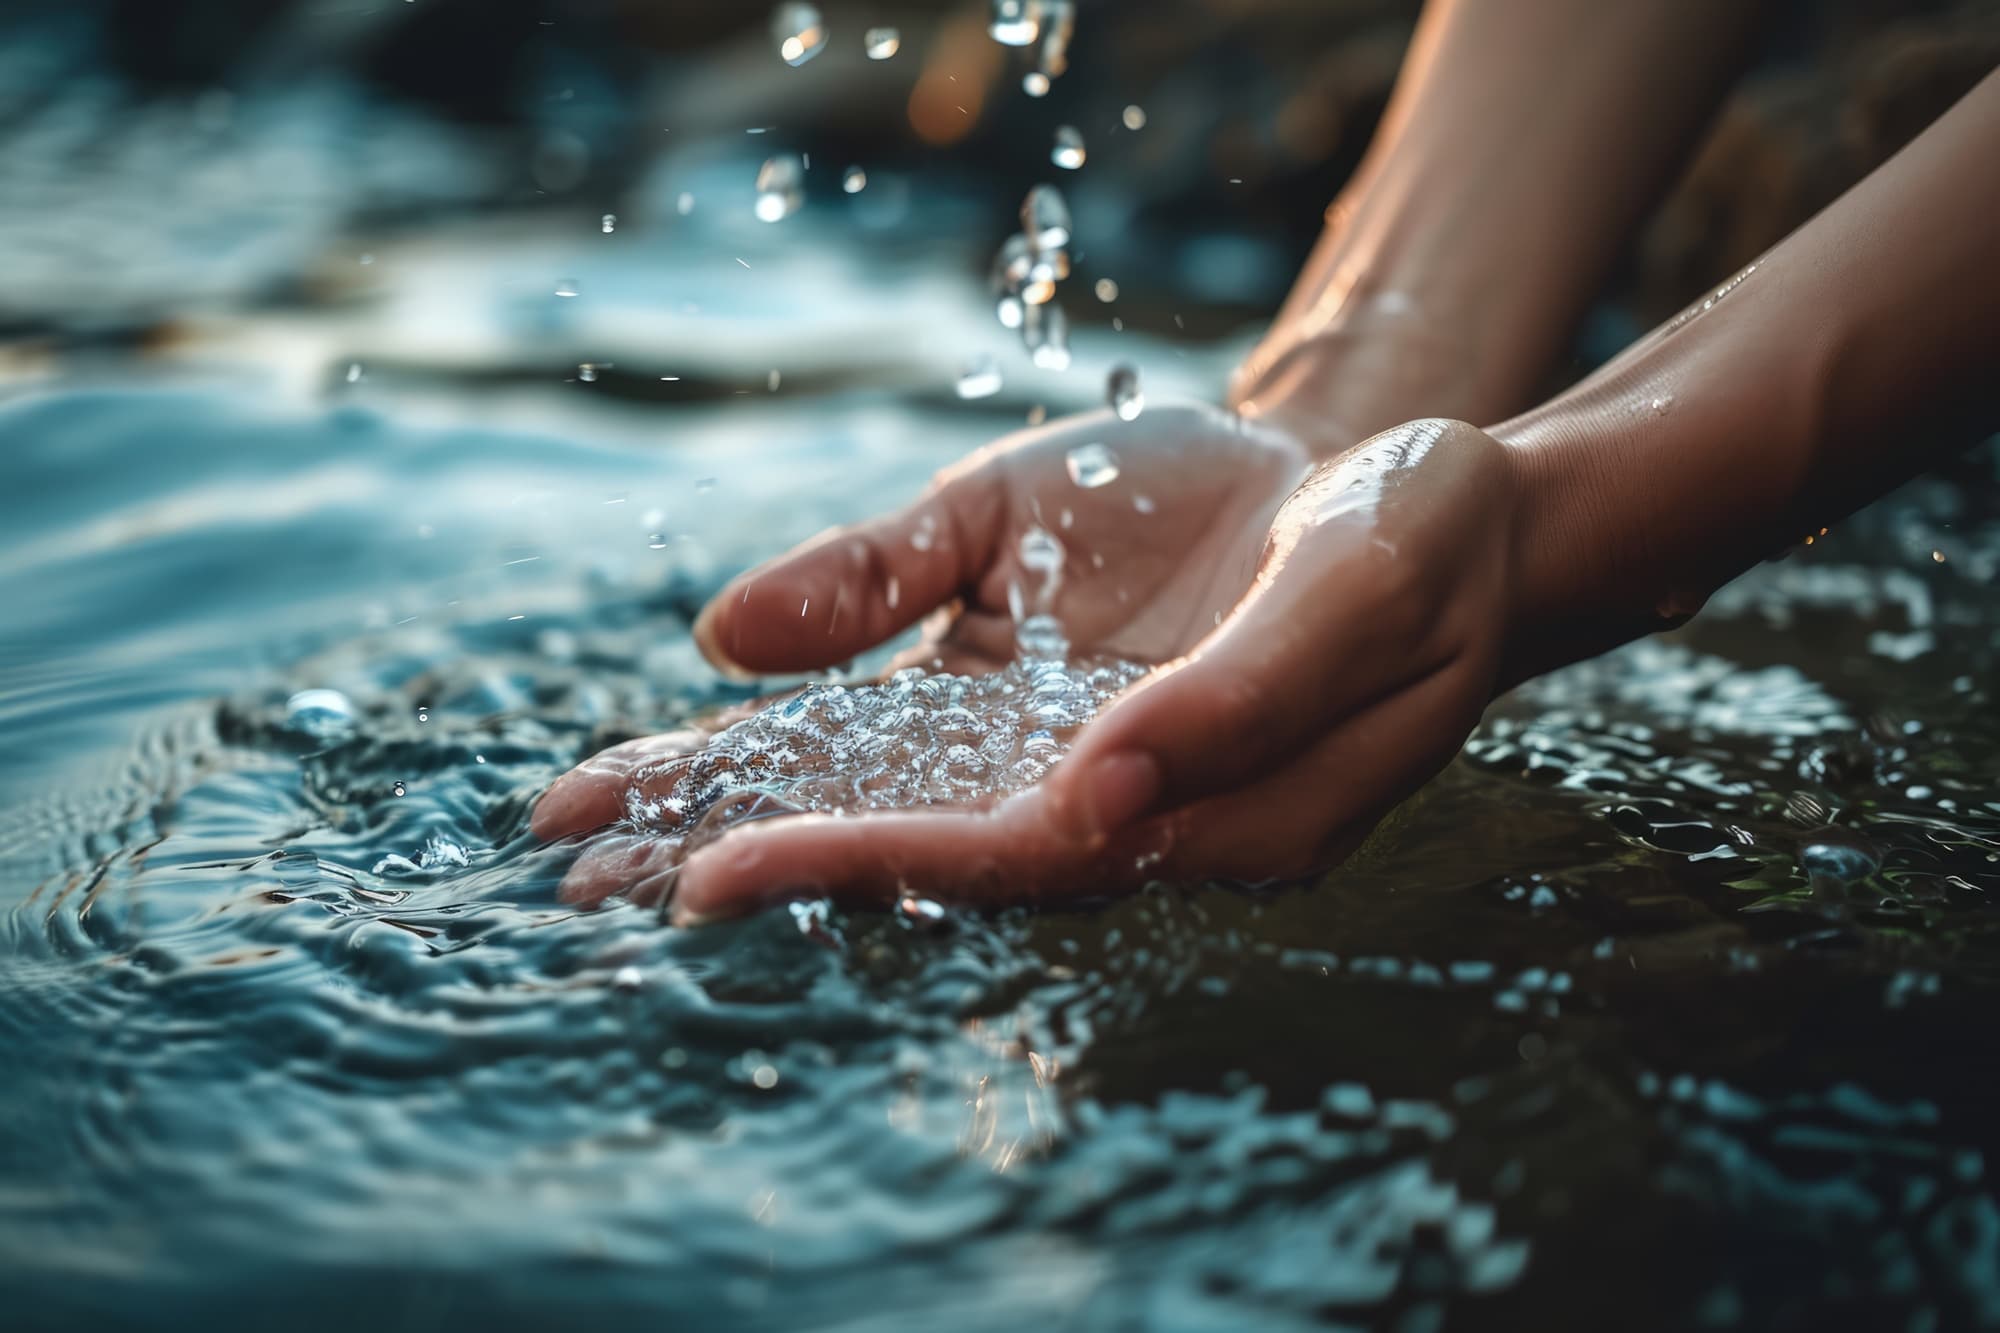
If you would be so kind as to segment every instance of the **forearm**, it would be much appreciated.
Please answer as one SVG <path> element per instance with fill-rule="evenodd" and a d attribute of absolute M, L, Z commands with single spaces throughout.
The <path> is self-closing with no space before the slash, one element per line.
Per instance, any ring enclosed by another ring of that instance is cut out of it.
<path fill-rule="evenodd" d="M 1436 0 L 1426 8 L 1382 125 L 1360 169 L 1329 213 L 1328 227 L 1271 330 L 1238 377 L 1236 396 L 1248 413 L 1274 409 L 1332 424 L 1347 443 L 1420 413 L 1490 421 L 1529 404 L 1635 222 L 1672 176 L 1729 81 L 1758 6 L 1738 0 L 1509 0 Z"/>
<path fill-rule="evenodd" d="M 1517 449 L 1531 510 L 1523 555 L 1524 620 L 1529 624 L 1633 621 L 1690 613 L 1719 583 L 1878 495 L 1946 448 L 1963 445 L 2000 425 L 2000 142 L 2000 74 L 1992 75 L 1902 152 L 1746 271 L 1571 391 L 1492 432 Z"/>

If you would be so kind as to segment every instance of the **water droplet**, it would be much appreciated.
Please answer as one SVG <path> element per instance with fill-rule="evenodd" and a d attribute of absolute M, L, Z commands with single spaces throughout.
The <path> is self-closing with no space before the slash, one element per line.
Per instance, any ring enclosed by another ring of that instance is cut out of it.
<path fill-rule="evenodd" d="M 358 724 L 357 712 L 348 697 L 334 689 L 316 688 L 297 692 L 287 699 L 284 725 L 288 731 L 322 742 L 338 741 L 353 734 Z"/>
<path fill-rule="evenodd" d="M 1111 303 L 1117 301 L 1119 294 L 1119 288 L 1117 283 L 1109 278 L 1099 278 L 1094 285 L 1094 292 L 1097 298 L 1104 303 Z"/>
<path fill-rule="evenodd" d="M 647 541 L 649 549 L 658 550 L 664 549 L 668 544 L 668 539 L 666 533 L 657 531 L 649 534 Z"/>
<path fill-rule="evenodd" d="M 1652 415 L 1657 417 L 1665 415 L 1674 401 L 1673 395 L 1668 394 L 1654 397 L 1649 404 Z"/>
<path fill-rule="evenodd" d="M 1045 305 L 1028 306 L 1023 330 L 1024 338 L 1034 365 L 1042 369 L 1058 371 L 1067 369 L 1072 358 L 1069 349 L 1067 319 L 1061 307 L 1051 302 Z"/>
<path fill-rule="evenodd" d="M 1060 77 L 1068 67 L 1067 52 L 1074 28 L 1075 8 L 1072 0 L 1035 0 L 1040 13 L 1041 43 L 1037 58 L 1037 69 L 1050 78 Z"/>
<path fill-rule="evenodd" d="M 677 196 L 675 205 L 678 215 L 687 216 L 692 213 L 695 202 L 692 192 L 682 191 Z"/>
<path fill-rule="evenodd" d="M 997 364 L 991 356 L 982 354 L 974 359 L 962 372 L 956 384 L 957 396 L 962 399 L 978 399 L 992 396 L 1002 388 L 1003 380 Z"/>
<path fill-rule="evenodd" d="M 920 521 L 910 538 L 910 543 L 913 548 L 921 552 L 928 551 L 934 546 L 936 522 L 933 516 L 926 514 Z"/>
<path fill-rule="evenodd" d="M 584 362 L 578 365 L 577 378 L 586 383 L 591 383 L 596 381 L 600 367 L 599 363 Z"/>
<path fill-rule="evenodd" d="M 1128 130 L 1137 131 L 1143 128 L 1147 122 L 1147 115 L 1143 108 L 1135 104 L 1125 106 L 1121 115 L 1122 122 Z"/>
<path fill-rule="evenodd" d="M 756 182 L 755 214 L 762 221 L 772 224 L 796 212 L 803 202 L 803 163 L 797 155 L 781 154 L 767 160 L 760 169 Z"/>
<path fill-rule="evenodd" d="M 406 787 L 404 782 L 397 781 L 393 783 L 392 792 L 395 797 L 403 797 L 406 793 Z"/>
<path fill-rule="evenodd" d="M 905 894 L 897 903 L 897 911 L 904 919 L 920 925 L 935 925 L 945 922 L 947 914 L 943 906 L 933 900 Z"/>
<path fill-rule="evenodd" d="M 1020 330 L 1024 321 L 1024 304 L 1019 296 L 1009 293 L 999 297 L 996 302 L 996 318 L 1003 327 L 1012 330 Z"/>
<path fill-rule="evenodd" d="M 1874 849 L 1857 837 L 1841 835 L 1838 830 L 1823 830 L 1835 836 L 1816 836 L 1798 852 L 1799 865 L 1811 879 L 1825 879 L 1841 884 L 1853 883 L 1868 878 L 1881 868 L 1880 856 Z"/>
<path fill-rule="evenodd" d="M 1047 418 L 1047 410 L 1044 404 L 1036 404 L 1031 407 L 1026 415 L 1026 424 L 1031 427 L 1037 427 L 1043 424 Z"/>
<path fill-rule="evenodd" d="M 616 214 L 607 213 L 601 216 L 601 230 L 603 234 L 613 234 L 617 223 Z"/>
<path fill-rule="evenodd" d="M 890 59 L 896 55 L 900 48 L 900 33 L 895 27 L 879 27 L 866 30 L 864 43 L 868 58 L 877 61 Z"/>
<path fill-rule="evenodd" d="M 1020 47 L 1031 45 L 1040 34 L 1040 6 L 1033 0 L 993 0 L 989 32 L 994 40 L 1004 45 Z"/>
<path fill-rule="evenodd" d="M 1071 481 L 1080 488 L 1095 489 L 1107 485 L 1118 477 L 1120 470 L 1116 456 L 1102 443 L 1092 442 L 1072 448 L 1066 455 L 1065 464 Z"/>
<path fill-rule="evenodd" d="M 893 611 L 898 607 L 900 599 L 900 581 L 896 576 L 890 575 L 885 584 L 884 599 L 886 607 Z"/>
<path fill-rule="evenodd" d="M 778 369 L 774 368 L 769 371 L 767 378 L 767 391 L 774 393 L 778 391 L 782 381 L 781 373 Z"/>
<path fill-rule="evenodd" d="M 1106 390 L 1108 403 L 1119 418 L 1126 421 L 1135 420 L 1143 411 L 1144 401 L 1137 370 L 1129 364 L 1121 363 L 1112 368 L 1108 374 Z"/>
<path fill-rule="evenodd" d="M 1067 245 L 1071 236 L 1071 220 L 1068 208 L 1059 191 L 1051 185 L 1035 185 L 1026 195 L 1020 209 L 1022 228 L 1032 247 L 1038 250 L 1058 250 Z"/>
<path fill-rule="evenodd" d="M 771 1064 L 760 1064 L 751 1072 L 751 1080 L 754 1085 L 761 1090 L 768 1090 L 775 1087 L 779 1081 L 779 1071 Z"/>
<path fill-rule="evenodd" d="M 350 364 L 345 373 L 345 381 L 350 384 L 359 382 L 363 376 L 363 366 L 358 362 Z"/>
<path fill-rule="evenodd" d="M 637 966 L 625 965 L 617 969 L 612 978 L 612 989 L 628 993 L 637 992 L 643 988 L 644 981 L 643 974 Z"/>
<path fill-rule="evenodd" d="M 564 278 L 558 281 L 553 292 L 558 298 L 575 298 L 579 293 L 579 286 L 575 279 Z"/>
<path fill-rule="evenodd" d="M 1156 502 L 1149 496 L 1142 494 L 1136 494 L 1133 498 L 1133 506 L 1135 511 L 1143 515 L 1148 515 L 1154 513 L 1157 507 Z"/>
<path fill-rule="evenodd" d="M 420 704 L 417 708 L 416 719 L 420 724 L 426 723 L 430 720 L 428 706 Z"/>
<path fill-rule="evenodd" d="M 851 166 L 845 170 L 842 180 L 843 191 L 849 194 L 855 194 L 861 192 L 866 186 L 868 180 L 865 172 L 860 166 Z"/>
<path fill-rule="evenodd" d="M 771 30 L 781 58 L 794 67 L 802 65 L 816 56 L 826 46 L 827 34 L 820 11 L 813 5 L 796 0 L 789 0 L 772 11 Z"/>
<path fill-rule="evenodd" d="M 1075 127 L 1066 125 L 1057 128 L 1051 155 L 1052 162 L 1058 167 L 1073 170 L 1084 166 L 1087 156 L 1086 149 L 1082 135 Z"/>
<path fill-rule="evenodd" d="M 1045 96 L 1050 91 L 1051 81 L 1047 75 L 1038 70 L 1032 70 L 1023 75 L 1022 89 L 1028 96 L 1038 98 Z"/>

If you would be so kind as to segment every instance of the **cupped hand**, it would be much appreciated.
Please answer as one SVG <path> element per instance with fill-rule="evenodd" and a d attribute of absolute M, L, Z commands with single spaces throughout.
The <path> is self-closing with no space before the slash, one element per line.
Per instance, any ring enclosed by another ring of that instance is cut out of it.
<path fill-rule="evenodd" d="M 694 853 L 682 868 L 672 907 L 678 921 L 703 921 L 801 895 L 880 901 L 911 890 L 966 901 L 1040 900 L 1117 891 L 1153 878 L 1269 879 L 1300 876 L 1344 856 L 1380 817 L 1450 761 L 1501 680 L 1503 646 L 1516 619 L 1524 489 L 1513 454 L 1492 438 L 1462 423 L 1422 420 L 1386 433 L 1311 471 L 1255 533 L 1203 544 L 1249 558 L 1186 573 L 1168 596 L 1202 595 L 1202 608 L 1228 607 L 1220 626 L 1177 618 L 1183 641 L 1152 641 L 1169 658 L 1080 732 L 1068 757 L 1040 784 L 987 810 L 930 809 L 840 817 L 809 815 L 742 826 Z"/>
<path fill-rule="evenodd" d="M 696 640 L 710 660 L 738 674 L 801 672 L 842 663 L 938 611 L 921 640 L 896 663 L 967 673 L 993 669 L 1012 657 L 1015 616 L 1047 587 L 1074 653 L 1162 664 L 1187 652 L 1218 624 L 1251 582 L 1272 516 L 1309 469 L 1307 450 L 1289 433 L 1205 406 L 1162 405 L 1129 422 L 1102 411 L 1006 437 L 944 471 L 915 503 L 889 516 L 832 531 L 724 586 L 695 624 Z M 533 812 L 532 831 L 547 840 L 607 827 L 624 815 L 628 794 L 676 756 L 691 754 L 728 718 L 615 747 L 587 761 L 554 785 Z M 676 866 L 681 849 L 666 840 L 611 830 L 585 851 L 564 881 L 564 896 L 586 902 L 617 893 L 644 898 Z M 1035 529 L 1052 535 L 1063 550 L 1058 577 L 1024 563 L 1021 539 Z"/>

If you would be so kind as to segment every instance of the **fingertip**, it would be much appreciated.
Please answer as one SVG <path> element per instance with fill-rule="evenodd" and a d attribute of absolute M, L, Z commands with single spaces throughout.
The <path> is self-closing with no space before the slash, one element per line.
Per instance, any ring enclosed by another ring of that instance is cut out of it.
<path fill-rule="evenodd" d="M 692 627 L 692 637 L 705 659 L 728 679 L 741 683 L 755 679 L 755 674 L 738 661 L 732 651 L 738 628 L 735 623 L 737 610 L 748 597 L 747 580 L 740 578 L 730 582 L 702 608 Z M 725 647 L 725 632 L 731 644 Z"/>
<path fill-rule="evenodd" d="M 788 816 L 779 827 L 763 827 L 752 824 L 731 831 L 691 854 L 681 865 L 670 914 L 675 925 L 695 925 L 744 914 L 780 898 L 808 895 L 824 888 L 806 875 L 784 871 L 783 847 L 802 829 L 809 835 L 830 818 L 819 815 Z"/>

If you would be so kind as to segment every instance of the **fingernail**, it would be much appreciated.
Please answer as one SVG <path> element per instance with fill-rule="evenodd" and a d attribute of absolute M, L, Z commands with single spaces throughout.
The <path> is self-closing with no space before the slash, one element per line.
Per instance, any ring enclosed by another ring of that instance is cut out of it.
<path fill-rule="evenodd" d="M 1147 752 L 1133 750 L 1119 752 L 1091 761 L 1072 785 L 1074 824 L 1087 841 L 1095 843 L 1142 815 L 1158 796 L 1163 782 L 1157 760 Z"/>
<path fill-rule="evenodd" d="M 718 639 L 715 626 L 716 602 L 711 602 L 697 617 L 692 628 L 692 634 L 702 655 L 726 678 L 739 683 L 746 683 L 756 679 L 756 675 L 738 664 L 723 647 Z M 731 589 L 725 588 L 718 598 L 729 593 Z"/>

